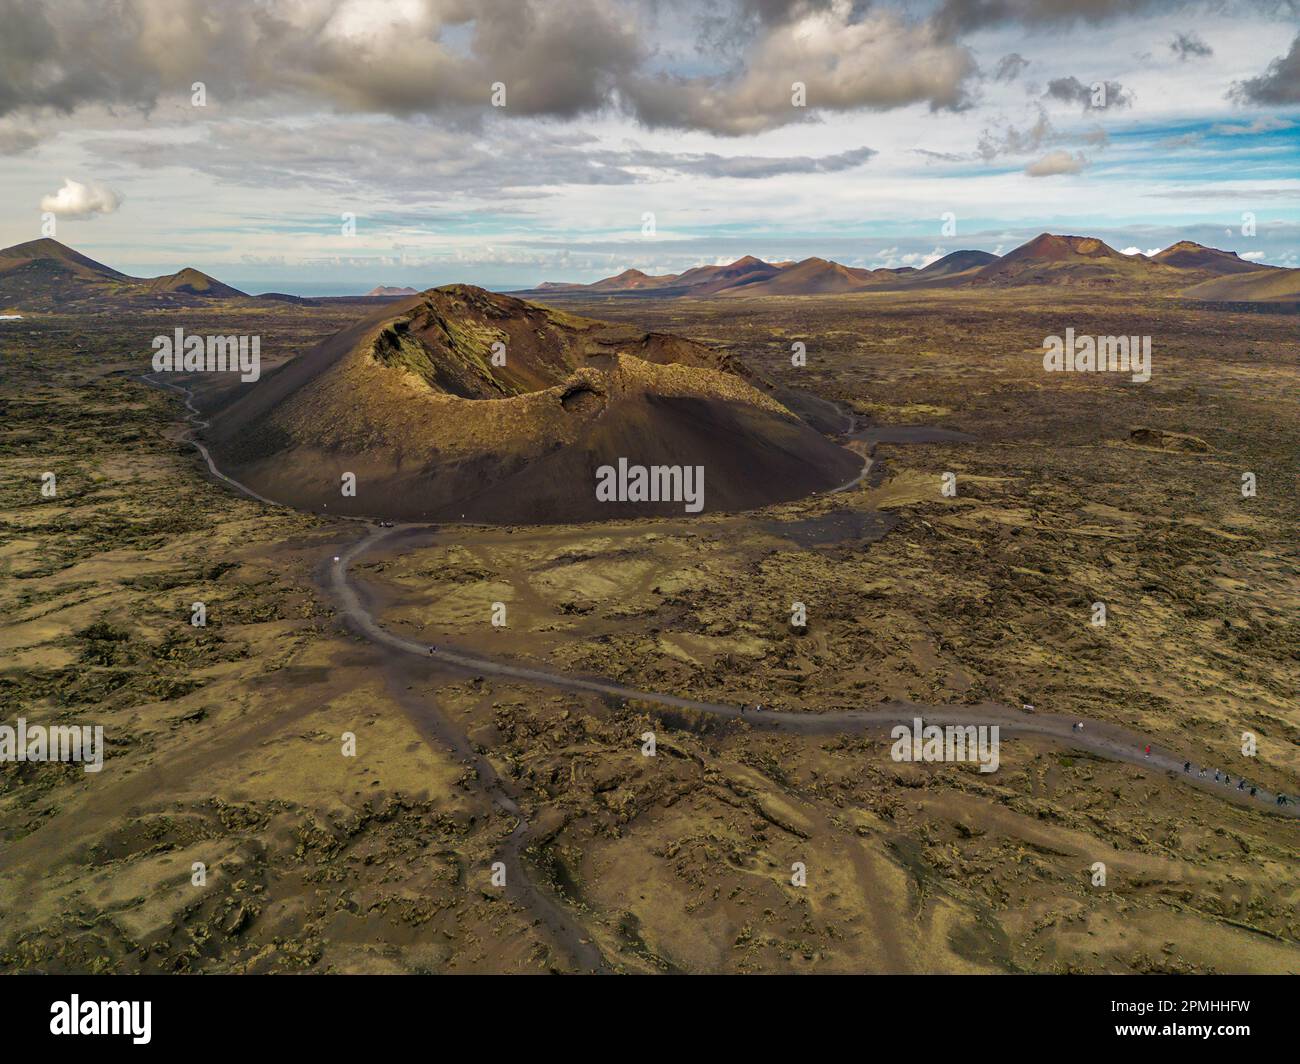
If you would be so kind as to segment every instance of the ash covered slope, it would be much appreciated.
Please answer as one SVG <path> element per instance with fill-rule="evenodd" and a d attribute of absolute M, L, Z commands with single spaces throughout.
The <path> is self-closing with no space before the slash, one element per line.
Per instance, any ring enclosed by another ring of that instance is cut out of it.
<path fill-rule="evenodd" d="M 745 509 L 791 499 L 846 482 L 859 471 L 862 459 L 831 442 L 740 375 L 731 359 L 691 341 L 581 318 L 468 286 L 452 285 L 388 306 L 262 380 L 214 415 L 206 435 L 219 463 L 259 492 L 306 508 L 407 520 L 475 519 L 500 523 L 548 523 L 684 513 L 683 503 L 597 502 L 596 469 L 625 458 L 630 464 L 704 466 L 706 511 Z M 347 471 L 357 474 L 357 497 L 342 497 L 339 478 Z M 506 366 L 492 365 L 493 345 L 505 344 Z"/>

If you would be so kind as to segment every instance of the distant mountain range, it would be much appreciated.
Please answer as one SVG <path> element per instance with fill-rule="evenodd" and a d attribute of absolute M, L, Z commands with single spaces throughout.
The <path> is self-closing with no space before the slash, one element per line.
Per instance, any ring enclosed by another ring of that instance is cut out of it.
<path fill-rule="evenodd" d="M 1097 238 L 1044 233 L 1001 257 L 979 250 L 957 250 L 922 268 L 854 268 L 816 257 L 788 263 L 768 263 L 750 255 L 727 265 L 695 267 L 680 274 L 652 276 L 633 268 L 589 285 L 549 282 L 517 295 L 553 296 L 598 294 L 643 297 L 737 297 L 809 295 L 967 287 L 1069 286 L 1181 292 L 1198 299 L 1250 302 L 1300 300 L 1300 271 L 1250 263 L 1235 254 L 1184 240 L 1152 256 L 1120 253 Z"/>
<path fill-rule="evenodd" d="M 1095 238 L 1043 234 L 1001 257 L 977 250 L 958 250 L 920 269 L 910 267 L 863 269 L 819 258 L 770 263 L 748 255 L 730 264 L 696 267 L 677 274 L 652 276 L 634 268 L 591 284 L 547 283 L 515 294 L 537 298 L 609 296 L 651 298 L 719 298 L 818 295 L 956 288 L 1039 286 L 1070 286 L 1128 291 L 1156 291 L 1205 301 L 1300 303 L 1300 270 L 1257 265 L 1230 253 L 1184 240 L 1152 256 L 1122 254 Z M 0 250 L 0 313 L 64 310 L 161 309 L 232 300 L 255 300 L 310 305 L 341 300 L 384 303 L 418 294 L 411 288 L 378 286 L 364 296 L 310 298 L 273 293 L 251 296 L 190 266 L 157 278 L 134 278 L 96 261 L 53 239 L 43 238 Z"/>
<path fill-rule="evenodd" d="M 201 305 L 224 300 L 265 300 L 311 306 L 336 299 L 385 301 L 417 294 L 416 289 L 378 286 L 365 296 L 311 298 L 272 293 L 252 296 L 189 266 L 158 278 L 134 278 L 88 257 L 52 238 L 41 238 L 0 250 L 0 311 L 92 310 L 125 307 L 140 309 Z"/>

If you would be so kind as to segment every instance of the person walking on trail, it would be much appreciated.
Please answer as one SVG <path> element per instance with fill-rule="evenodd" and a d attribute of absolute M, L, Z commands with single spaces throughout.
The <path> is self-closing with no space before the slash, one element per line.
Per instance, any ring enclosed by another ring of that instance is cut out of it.
<path fill-rule="evenodd" d="M 1149 743 L 1145 748 L 1144 755 L 1148 760 L 1151 755 L 1151 747 Z"/>
<path fill-rule="evenodd" d="M 1245 781 L 1243 777 L 1238 784 L 1238 790 L 1244 790 L 1245 786 Z"/>
<path fill-rule="evenodd" d="M 1257 788 L 1253 785 L 1252 785 L 1249 792 L 1252 797 L 1255 797 L 1257 794 Z"/>
<path fill-rule="evenodd" d="M 1189 774 L 1191 765 L 1190 761 L 1186 761 L 1183 767 L 1183 771 Z"/>
<path fill-rule="evenodd" d="M 1216 769 L 1214 777 L 1215 782 L 1220 782 L 1220 771 Z"/>

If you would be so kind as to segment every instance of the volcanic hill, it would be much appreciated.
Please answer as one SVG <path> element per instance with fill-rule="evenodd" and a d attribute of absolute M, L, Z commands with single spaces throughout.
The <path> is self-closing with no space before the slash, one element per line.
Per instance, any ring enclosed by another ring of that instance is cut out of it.
<path fill-rule="evenodd" d="M 1125 255 L 1096 238 L 1044 233 L 978 270 L 969 280 L 974 285 L 1009 286 L 1043 285 L 1116 286 L 1145 284 L 1161 280 L 1163 274 L 1171 281 L 1179 276 L 1172 267 L 1164 267 L 1141 255 Z"/>
<path fill-rule="evenodd" d="M 1200 271 L 1217 275 L 1238 274 L 1280 269 L 1277 267 L 1265 266 L 1242 259 L 1235 253 L 1207 247 L 1192 241 L 1179 241 L 1151 257 L 1153 261 L 1183 269 Z"/>
<path fill-rule="evenodd" d="M 743 375 L 746 371 L 728 356 L 686 339 L 587 319 L 465 285 L 449 285 L 385 307 L 246 388 L 212 414 L 205 436 L 221 467 L 259 492 L 304 508 L 404 520 L 476 520 L 510 524 L 550 523 L 685 513 L 683 502 L 599 502 L 595 490 L 597 468 L 623 459 L 632 465 L 704 466 L 704 511 L 739 510 L 785 501 L 846 483 L 860 471 L 862 458 L 836 445 Z M 356 474 L 356 497 L 341 494 L 342 477 Z"/>
<path fill-rule="evenodd" d="M 244 293 L 193 268 L 185 268 L 173 274 L 155 278 L 134 278 L 108 267 L 51 238 L 41 238 L 0 250 L 0 305 L 19 307 L 26 310 L 91 309 L 116 306 L 195 306 L 214 300 L 247 298 Z"/>

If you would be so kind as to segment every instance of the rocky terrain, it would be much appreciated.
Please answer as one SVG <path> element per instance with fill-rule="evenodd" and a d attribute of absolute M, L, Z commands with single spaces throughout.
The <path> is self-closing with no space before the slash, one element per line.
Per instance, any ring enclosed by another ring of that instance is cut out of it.
<path fill-rule="evenodd" d="M 61 764 L 0 764 L 0 971 L 628 971 L 1297 972 L 1296 894 L 1300 825 L 1144 766 L 1107 761 L 1052 739 L 1006 740 L 999 770 L 893 762 L 883 736 L 788 736 L 638 702 L 554 690 L 393 656 L 342 625 L 324 576 L 332 558 L 364 531 L 353 522 L 252 503 L 210 480 L 182 435 L 178 397 L 139 381 L 159 319 L 121 325 L 51 314 L 6 324 L 0 447 L 0 719 L 102 724 L 108 753 L 100 774 Z M 395 634 L 653 690 L 815 714 L 903 699 L 960 705 L 991 701 L 1125 725 L 1203 764 L 1293 795 L 1300 787 L 1295 460 L 1300 362 L 1286 317 L 1027 291 L 830 296 L 819 299 L 564 303 L 634 332 L 683 336 L 780 388 L 819 395 L 857 413 L 853 434 L 875 449 L 871 475 L 854 489 L 736 513 L 537 527 L 448 523 L 395 538 L 356 563 L 355 578 L 375 616 Z M 356 307 L 230 304 L 194 319 L 194 331 L 258 331 L 270 364 L 289 364 L 347 325 Z M 1153 335 L 1153 379 L 1042 372 L 1042 338 L 1070 326 L 1082 333 Z M 791 602 L 807 605 L 807 628 L 790 626 Z M 807 344 L 807 367 L 790 365 L 792 342 Z M 44 471 L 57 472 L 57 496 L 40 494 Z M 1096 601 L 1109 607 L 1106 627 L 1090 623 Z M 1257 495 L 1240 493 L 1245 471 L 1257 475 Z"/>

